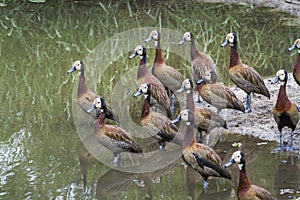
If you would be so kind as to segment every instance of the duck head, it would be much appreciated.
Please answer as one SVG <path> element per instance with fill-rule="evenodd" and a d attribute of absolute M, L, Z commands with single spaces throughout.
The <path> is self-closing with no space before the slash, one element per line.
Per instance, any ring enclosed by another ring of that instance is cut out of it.
<path fill-rule="evenodd" d="M 150 34 L 150 35 L 145 41 L 145 42 L 149 42 L 153 40 L 155 41 L 159 41 L 160 37 L 160 32 L 157 30 L 153 30 Z"/>
<path fill-rule="evenodd" d="M 146 48 L 144 46 L 140 45 L 136 47 L 134 51 L 129 57 L 129 59 L 131 59 L 139 55 L 141 59 L 145 56 L 146 56 Z"/>
<path fill-rule="evenodd" d="M 191 32 L 187 32 L 185 33 L 184 33 L 183 37 L 179 43 L 179 44 L 183 44 L 185 42 L 191 42 L 193 39 L 193 34 Z"/>
<path fill-rule="evenodd" d="M 99 113 L 103 113 L 105 111 L 106 107 L 106 103 L 103 97 L 99 96 L 100 97 L 95 98 L 90 109 L 87 110 L 88 113 L 89 111 L 89 113 L 96 109 L 98 114 L 99 111 Z"/>
<path fill-rule="evenodd" d="M 176 91 L 179 93 L 181 93 L 183 91 L 187 91 L 187 92 L 192 90 L 193 88 L 193 81 L 192 83 L 191 79 L 185 79 L 182 83 L 181 87 L 179 87 L 181 88 Z"/>
<path fill-rule="evenodd" d="M 229 162 L 225 164 L 226 169 L 227 168 L 231 166 L 235 163 L 238 164 L 240 170 L 242 169 L 245 164 L 246 159 L 245 154 L 241 151 L 237 151 L 235 152 L 234 152 Z"/>
<path fill-rule="evenodd" d="M 69 74 L 75 71 L 78 71 L 79 73 L 83 71 L 84 69 L 84 65 L 82 61 L 78 60 L 74 62 L 71 68 L 71 70 L 70 68 L 67 72 L 67 74 Z"/>
<path fill-rule="evenodd" d="M 297 48 L 298 49 L 298 53 L 300 53 L 300 39 L 296 39 L 294 43 L 288 50 L 291 51 Z"/>
<path fill-rule="evenodd" d="M 206 72 L 202 78 L 203 79 L 201 79 L 197 81 L 197 85 L 199 85 L 203 83 L 203 82 L 206 83 L 210 84 L 215 83 L 216 83 L 217 79 L 217 75 L 215 71 L 209 71 L 207 72 Z"/>
<path fill-rule="evenodd" d="M 280 69 L 282 70 L 277 71 L 276 76 L 272 82 L 270 83 L 274 84 L 280 81 L 282 85 L 285 85 L 286 84 L 288 79 L 288 75 L 286 70 Z"/>
<path fill-rule="evenodd" d="M 191 125 L 192 122 L 193 124 L 194 118 L 192 110 L 188 109 L 184 109 L 186 110 L 182 110 L 176 118 L 177 119 L 172 120 L 171 123 L 175 124 L 182 120 L 183 121 L 187 124 L 185 125 Z"/>
<path fill-rule="evenodd" d="M 227 46 L 229 44 L 231 46 L 235 46 L 237 43 L 237 37 L 235 33 L 228 33 L 226 36 L 226 37 L 225 41 L 220 45 L 223 47 Z"/>
<path fill-rule="evenodd" d="M 209 71 L 205 73 L 203 79 L 204 79 L 206 83 L 215 83 L 217 80 L 217 73 L 214 71 Z"/>
<path fill-rule="evenodd" d="M 138 90 L 134 95 L 134 97 L 140 96 L 140 95 L 144 94 L 145 98 L 149 97 L 147 96 L 150 95 L 150 89 L 151 85 L 146 83 L 142 84 L 141 84 Z"/>

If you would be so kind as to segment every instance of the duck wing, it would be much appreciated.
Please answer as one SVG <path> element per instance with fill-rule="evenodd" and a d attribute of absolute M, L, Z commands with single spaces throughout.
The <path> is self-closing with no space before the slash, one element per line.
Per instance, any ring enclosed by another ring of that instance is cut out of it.
<path fill-rule="evenodd" d="M 261 94 L 269 98 L 270 98 L 270 95 L 268 89 L 267 89 L 263 80 L 259 73 L 253 68 L 249 66 L 244 64 L 239 65 L 229 69 L 229 74 L 232 81 L 235 84 L 242 89 L 248 94 L 252 93 L 253 92 L 259 94 Z"/>

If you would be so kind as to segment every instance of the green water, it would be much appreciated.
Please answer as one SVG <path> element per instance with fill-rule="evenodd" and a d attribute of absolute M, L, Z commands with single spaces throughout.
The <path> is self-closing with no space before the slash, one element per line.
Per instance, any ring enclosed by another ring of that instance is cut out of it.
<path fill-rule="evenodd" d="M 188 194 L 193 192 L 196 199 L 202 193 L 202 179 L 197 183 L 194 190 L 187 186 L 188 179 L 180 161 L 161 179 L 160 183 L 152 184 L 147 181 L 153 174 L 126 174 L 118 172 L 109 172 L 110 169 L 86 153 L 77 134 L 72 112 L 73 99 L 72 94 L 77 75 L 67 75 L 66 72 L 75 60 L 86 58 L 97 45 L 116 34 L 139 27 L 154 27 L 171 29 L 182 34 L 187 31 L 193 32 L 198 43 L 198 47 L 211 55 L 217 64 L 220 76 L 225 83 L 229 84 L 228 78 L 229 50 L 220 47 L 227 33 L 234 30 L 239 37 L 239 49 L 243 61 L 251 64 L 262 74 L 266 76 L 273 75 L 281 67 L 291 70 L 295 59 L 295 54 L 286 51 L 298 36 L 297 27 L 284 25 L 293 19 L 286 14 L 280 13 L 264 8 L 257 8 L 250 5 L 241 6 L 228 4 L 204 4 L 196 1 L 180 2 L 166 1 L 157 3 L 126 1 L 113 2 L 73 1 L 60 1 L 37 4 L 17 1 L 6 1 L 7 6 L 0 8 L 0 55 L 1 59 L 0 110 L 1 114 L 0 153 L 0 199 L 94 199 L 98 196 L 102 200 L 103 190 L 121 180 L 125 181 L 112 192 L 104 192 L 111 199 L 140 199 L 144 197 L 153 197 L 153 199 L 186 199 Z M 282 187 L 299 188 L 299 178 L 291 181 L 282 181 L 279 169 L 286 172 L 285 176 L 299 174 L 299 159 L 284 158 L 289 162 L 282 168 L 280 155 L 269 154 L 270 150 L 275 144 L 255 148 L 255 155 L 248 169 L 254 183 L 264 186 L 276 197 Z M 111 53 L 111 65 L 94 87 L 110 102 L 113 88 L 122 75 L 138 63 L 138 59 L 128 60 L 128 54 L 115 58 Z M 179 69 L 185 76 L 189 76 L 189 63 L 185 60 L 178 61 L 178 56 L 164 52 L 167 56 L 166 62 Z M 218 150 L 227 159 L 232 151 L 231 142 L 241 140 L 246 143 L 249 137 L 224 136 L 224 142 Z M 230 181 L 211 179 L 209 193 L 228 192 L 231 188 Z M 253 145 L 242 149 L 250 153 L 257 141 L 253 138 Z M 149 50 L 148 55 L 148 62 L 153 60 L 154 52 Z M 145 183 L 145 187 L 138 186 L 133 180 L 139 182 L 142 178 Z M 139 100 L 130 100 L 132 106 L 141 104 Z M 206 194 L 199 199 L 217 199 Z M 139 116 L 138 110 L 131 110 L 133 116 Z M 147 38 L 148 34 L 140 38 Z M 153 48 L 153 44 L 146 45 Z M 181 37 L 173 43 L 180 41 Z M 224 154 L 225 149 L 229 154 Z"/>

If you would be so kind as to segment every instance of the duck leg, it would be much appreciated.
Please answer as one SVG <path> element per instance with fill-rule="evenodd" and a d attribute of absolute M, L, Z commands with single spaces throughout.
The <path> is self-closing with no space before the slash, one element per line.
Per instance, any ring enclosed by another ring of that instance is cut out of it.
<path fill-rule="evenodd" d="M 160 142 L 159 140 L 159 148 L 160 150 L 164 150 L 165 148 L 165 143 L 162 139 Z"/>
<path fill-rule="evenodd" d="M 219 137 L 219 142 L 222 142 L 222 132 L 220 132 Z"/>
<path fill-rule="evenodd" d="M 113 163 L 115 167 L 118 167 L 120 165 L 121 155 L 120 153 L 114 153 L 114 158 Z"/>
<path fill-rule="evenodd" d="M 202 133 L 202 129 L 198 129 L 198 132 L 196 136 L 196 142 L 198 143 L 202 143 L 202 137 L 203 137 Z"/>
<path fill-rule="evenodd" d="M 205 180 L 204 181 L 203 187 L 205 192 L 207 192 L 208 187 L 209 183 L 207 181 L 207 179 Z"/>
<path fill-rule="evenodd" d="M 175 106 L 174 108 L 174 100 L 175 102 L 174 98 L 175 100 L 175 96 L 173 92 L 171 94 L 171 114 L 173 117 L 174 111 Z"/>
<path fill-rule="evenodd" d="M 251 94 L 247 94 L 246 105 L 245 113 L 247 113 L 251 112 Z"/>
<path fill-rule="evenodd" d="M 209 133 L 207 131 L 205 141 L 205 145 L 207 145 L 208 147 L 209 141 Z"/>
<path fill-rule="evenodd" d="M 198 92 L 198 96 L 196 101 L 194 102 L 201 103 L 202 101 L 202 99 L 199 93 Z"/>
<path fill-rule="evenodd" d="M 221 109 L 217 109 L 217 112 L 222 119 L 222 116 Z"/>
<path fill-rule="evenodd" d="M 290 138 L 291 142 L 290 140 L 290 145 L 291 146 L 287 147 L 287 151 L 292 151 L 299 150 L 299 148 L 294 148 L 293 145 L 293 139 L 294 131 L 292 131 L 290 135 L 291 135 L 291 140 Z"/>
<path fill-rule="evenodd" d="M 274 152 L 282 152 L 284 149 L 282 143 L 282 131 L 279 132 L 279 136 L 280 142 L 279 140 L 280 146 L 277 148 L 273 149 Z"/>

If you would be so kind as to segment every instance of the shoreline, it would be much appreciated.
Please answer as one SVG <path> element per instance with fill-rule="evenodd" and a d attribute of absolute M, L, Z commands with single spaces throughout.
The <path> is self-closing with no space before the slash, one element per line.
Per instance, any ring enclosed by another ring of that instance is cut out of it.
<path fill-rule="evenodd" d="M 222 113 L 222 117 L 227 123 L 228 129 L 217 128 L 211 131 L 211 134 L 217 134 L 221 132 L 228 133 L 247 135 L 251 135 L 258 138 L 269 141 L 276 141 L 279 145 L 279 132 L 275 121 L 272 113 L 276 102 L 279 89 L 279 84 L 271 84 L 272 77 L 264 78 L 265 83 L 270 92 L 270 99 L 262 95 L 252 94 L 252 104 L 251 102 L 252 111 L 249 113 L 242 113 L 238 111 L 230 109 L 223 109 L 221 113 Z M 294 103 L 298 106 L 300 105 L 300 94 L 294 91 L 300 91 L 300 86 L 298 86 L 293 77 L 292 73 L 288 73 L 287 94 L 290 101 Z M 299 121 L 295 130 L 293 138 L 293 146 L 300 149 L 300 121 Z M 245 105 L 246 97 L 246 93 L 242 90 L 235 86 L 230 88 L 236 95 Z M 283 130 L 283 143 L 290 144 L 290 135 L 291 129 L 285 127 Z M 210 106 L 205 102 L 204 106 L 214 109 L 214 107 Z M 196 106 L 203 106 L 203 103 L 195 103 Z M 300 153 L 300 151 L 296 151 L 294 152 Z"/>
<path fill-rule="evenodd" d="M 256 0 L 202 0 L 203 2 L 212 3 L 229 3 L 246 4 L 244 3 L 252 4 L 256 6 L 268 7 L 281 11 L 288 13 L 297 17 L 300 18 L 300 0 Z"/>

